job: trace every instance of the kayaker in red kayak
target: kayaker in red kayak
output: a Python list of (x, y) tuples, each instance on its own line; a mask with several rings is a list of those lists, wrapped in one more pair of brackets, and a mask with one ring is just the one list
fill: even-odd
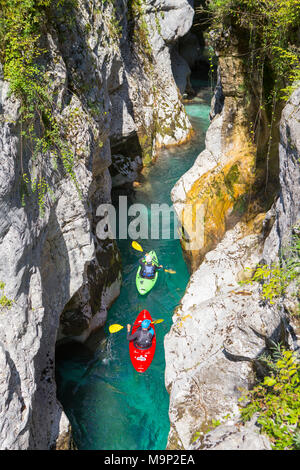
[(146, 252), (145, 257), (144, 257), (139, 260), (139, 263), (141, 266), (140, 276), (146, 278), (151, 279), (155, 277), (155, 275), (156, 271), (161, 269), (164, 267), (161, 265), (157, 265), (152, 259), (151, 255), (147, 253)]
[(130, 336), (131, 325), (127, 323), (127, 339), (128, 341), (132, 341), (134, 342), (134, 346), (139, 349), (148, 349), (151, 347), (153, 339), (155, 334), (153, 329), (150, 325), (151, 321), (147, 319), (146, 319), (144, 320), (143, 320), (140, 327), (131, 335)]

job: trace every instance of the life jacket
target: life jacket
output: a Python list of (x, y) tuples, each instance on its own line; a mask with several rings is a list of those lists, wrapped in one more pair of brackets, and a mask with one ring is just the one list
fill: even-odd
[(143, 264), (141, 272), (142, 277), (154, 277), (156, 271), (155, 266), (154, 264), (150, 264), (144, 263), (146, 264)]
[(154, 330), (150, 327), (149, 329), (145, 330), (140, 327), (138, 328), (139, 332), (139, 337), (135, 340), (134, 344), (137, 348), (142, 349), (146, 349), (150, 348), (152, 344), (152, 340), (154, 335)]

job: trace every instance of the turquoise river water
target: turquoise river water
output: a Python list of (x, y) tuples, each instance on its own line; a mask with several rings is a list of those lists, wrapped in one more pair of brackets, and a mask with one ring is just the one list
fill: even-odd
[[(168, 268), (175, 269), (176, 275), (160, 271), (156, 287), (146, 296), (140, 296), (136, 290), (135, 279), (140, 253), (132, 249), (130, 240), (117, 241), (122, 257), (123, 281), (120, 295), (109, 310), (106, 326), (90, 338), (85, 345), (70, 344), (57, 350), (56, 365), (57, 395), (72, 425), (75, 442), (79, 450), (162, 450), (166, 447), (169, 428), (169, 419), (168, 415), (169, 397), (164, 384), (165, 359), (164, 352), (164, 338), (171, 326), (173, 313), (184, 293), (189, 277), (189, 273), (183, 257), (179, 239), (174, 238), (170, 240), (137, 240), (147, 252), (152, 248), (157, 252), (159, 262)], [(142, 184), (131, 197), (131, 202), (144, 204), (148, 210), (147, 216), (150, 222), (150, 205), (154, 203), (171, 205), (170, 192), (179, 177), (189, 169), (204, 146), (205, 133), (209, 123), (209, 99), (208, 88), (203, 88), (204, 94), (207, 98), (186, 105), (186, 110), (196, 132), (191, 141), (179, 147), (163, 150), (153, 166), (145, 172)], [(139, 312), (145, 308), (149, 311), (153, 319), (165, 319), (156, 326), (157, 347), (153, 361), (149, 369), (143, 374), (136, 373), (131, 363), (126, 335), (126, 323), (133, 323)], [(116, 322), (125, 327), (117, 333), (110, 334), (107, 327)]]

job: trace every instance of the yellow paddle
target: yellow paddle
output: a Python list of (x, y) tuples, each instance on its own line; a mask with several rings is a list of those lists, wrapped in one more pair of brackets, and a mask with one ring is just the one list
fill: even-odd
[[(132, 244), (132, 246), (135, 250), (143, 252), (144, 251), (140, 244), (135, 241), (133, 241)], [(164, 271), (172, 274), (176, 274), (176, 271), (171, 269), (164, 269)]]
[(135, 241), (132, 241), (132, 246), (135, 250), (143, 252), (144, 251), (140, 244)]
[[(109, 332), (111, 333), (115, 333), (119, 331), (124, 328), (124, 326), (117, 324), (113, 324), (109, 326)], [(150, 324), (155, 324), (160, 323), (164, 321), (164, 319), (157, 319), (159, 320), (155, 320)]]

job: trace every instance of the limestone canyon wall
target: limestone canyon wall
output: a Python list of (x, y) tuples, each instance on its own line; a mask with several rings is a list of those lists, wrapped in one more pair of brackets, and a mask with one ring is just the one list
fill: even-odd
[(45, 51), (42, 65), (50, 83), (55, 106), (54, 113), (58, 121), (64, 123), (65, 137), (71, 145), (75, 160), (74, 170), (77, 186), (50, 154), (40, 152), (39, 159), (51, 191), (47, 196), (41, 217), (35, 193), (28, 191), (22, 194), (23, 174), (36, 176), (36, 164), (25, 137), (21, 137), (20, 104), (9, 92), (9, 85), (3, 78), (2, 67), (0, 73), (0, 279), (5, 285), (3, 293), (14, 302), (10, 308), (0, 308), (0, 362), (1, 368), (0, 449), (47, 449), (55, 447), (60, 430), (67, 430), (68, 423), (56, 398), (54, 363), (56, 341), (71, 338), (84, 341), (91, 331), (105, 323), (107, 309), (119, 293), (121, 278), (121, 261), (115, 241), (97, 239), (96, 233), (97, 219), (96, 211), (99, 204), (111, 202), (112, 174), (129, 177), (120, 170), (133, 163), (146, 164), (155, 158), (158, 147), (176, 144), (189, 138), (191, 128), (172, 74), (170, 52), (179, 37), (185, 34), (191, 26), (194, 10), (188, 0), (139, 0), (108, 2), (97, 0), (91, 2), (67, 2), (48, 11), (47, 31), (40, 37)]
[[(252, 166), (256, 153), (252, 146), (245, 148), (247, 125), (244, 120), (236, 121), (238, 115), (243, 116), (245, 109), (236, 94), (237, 89), (230, 93), (228, 79), (233, 84), (240, 83), (243, 78), (242, 69), (236, 77), (237, 68), (232, 59), (226, 58), (226, 65), (221, 58), (219, 81), (212, 104), (211, 123), (206, 136), (206, 149), (200, 154), (192, 168), (181, 178), (172, 191), (172, 195), (176, 210), (180, 216), (186, 202), (203, 203), (208, 196), (208, 224), (202, 252), (189, 254), (193, 272), (183, 298), (173, 317), (173, 326), (165, 338), (166, 371), (165, 376), (166, 386), (170, 394), (170, 404), (169, 413), (171, 425), (167, 449), (225, 449), (240, 450), (271, 449), (271, 445), (267, 438), (260, 434), (255, 418), (245, 426), (237, 425), (239, 421), (239, 399), (242, 389), (248, 389), (254, 384), (254, 372), (263, 371), (259, 357), (275, 342), (299, 351), (299, 326), (295, 318), (299, 300), (295, 294), (295, 283), (288, 288), (283, 299), (273, 305), (262, 300), (261, 287), (258, 283), (240, 285), (240, 281), (250, 279), (257, 265), (262, 262), (266, 263), (277, 262), (280, 250), (287, 246), (292, 236), (299, 232), (300, 213), (299, 196), (300, 171), (299, 110), (300, 88), (295, 91), (284, 108), (281, 116), (277, 146), (279, 154), (279, 192), (271, 209), (267, 212), (258, 204), (255, 210), (241, 212), (233, 227), (226, 226), (225, 219), (229, 220), (236, 195), (245, 192), (245, 183), (250, 185), (251, 171), (248, 167), (241, 173), (244, 164)], [(216, 181), (220, 197), (227, 186), (226, 177), (233, 163), (240, 168), (231, 184), (231, 190), (217, 202)], [(225, 423), (206, 434), (213, 419)], [(210, 242), (209, 233), (212, 226), (218, 229), (216, 239)], [(233, 103), (239, 101), (239, 111), (232, 113)], [(233, 124), (235, 128), (228, 133), (228, 127)]]

